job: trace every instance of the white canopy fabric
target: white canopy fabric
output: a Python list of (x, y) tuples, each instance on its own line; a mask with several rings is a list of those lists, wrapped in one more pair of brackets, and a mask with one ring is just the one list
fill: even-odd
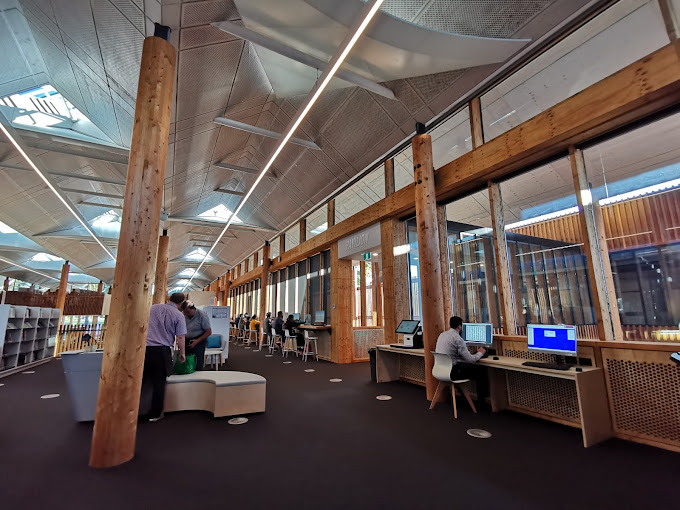
[[(402, 20), (380, 11), (376, 16), (343, 65), (344, 68), (377, 82), (382, 82), (449, 71), (502, 62), (527, 44), (528, 39), (500, 39), (468, 36), (436, 31)], [(328, 61), (345, 36), (350, 25), (365, 4), (360, 0), (261, 0), (254, 2), (247, 0), (234, 0), (245, 26), (253, 31), (310, 55)], [(319, 76), (317, 70), (295, 62), (272, 51), (254, 46), (277, 96), (281, 97), (307, 93)], [(346, 82), (335, 78), (331, 84), (335, 89), (351, 85)]]

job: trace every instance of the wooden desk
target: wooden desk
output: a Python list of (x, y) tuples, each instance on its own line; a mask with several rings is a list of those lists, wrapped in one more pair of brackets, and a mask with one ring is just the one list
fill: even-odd
[[(488, 368), (492, 411), (512, 410), (573, 427), (581, 428), (584, 448), (613, 437), (613, 432), (602, 368), (583, 366), (581, 373), (572, 368), (566, 372), (522, 365), (527, 359), (503, 356), (496, 360), (491, 356), (477, 363)], [(425, 384), (424, 349), (405, 349), (392, 347), (388, 345), (378, 345), (376, 353), (377, 383), (401, 380), (421, 385)]]
[(572, 367), (568, 372), (521, 365), (527, 360), (520, 358), (499, 356), (498, 361), (491, 357), (480, 360), (479, 364), (489, 369), (490, 394), (493, 412), (497, 412), (507, 409), (520, 412), (566, 425), (581, 428), (584, 447), (588, 447), (612, 437), (613, 432), (603, 372), (601, 368), (583, 366), (580, 373)]
[(391, 347), (390, 345), (376, 345), (376, 374), (378, 383), (400, 380), (424, 386), (425, 384), (425, 372), (424, 349), (408, 349)]
[(331, 325), (308, 325), (302, 324), (296, 328), (302, 331), (309, 331), (311, 335), (317, 337), (317, 343), (318, 357), (327, 361), (331, 360)]

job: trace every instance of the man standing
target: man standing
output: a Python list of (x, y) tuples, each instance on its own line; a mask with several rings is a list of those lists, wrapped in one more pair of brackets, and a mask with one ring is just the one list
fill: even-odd
[(204, 365), (205, 351), (207, 343), (206, 338), (212, 334), (211, 325), (207, 314), (201, 310), (198, 310), (190, 301), (185, 301), (182, 306), (182, 310), (186, 319), (186, 340), (190, 342), (187, 347), (187, 354), (194, 354), (196, 358), (196, 370), (201, 371)]
[(175, 293), (170, 296), (170, 303), (151, 305), (144, 364), (143, 381), (150, 383), (152, 387), (152, 396), (151, 409), (149, 415), (149, 421), (157, 421), (164, 417), (163, 413), (166, 383), (166, 378), (173, 373), (172, 350), (176, 339), (179, 349), (179, 362), (185, 362), (185, 342), (186, 328), (184, 315), (179, 311), (185, 299), (184, 293)]

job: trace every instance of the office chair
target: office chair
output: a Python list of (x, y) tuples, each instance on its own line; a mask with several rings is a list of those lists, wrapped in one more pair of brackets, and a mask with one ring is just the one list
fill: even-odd
[(451, 380), (451, 371), (456, 362), (450, 355), (433, 352), (434, 360), (434, 365), (432, 370), (432, 374), (439, 382), (437, 387), (429, 409), (433, 410), (441, 394), (445, 387), (451, 386), (452, 401), (454, 413), (454, 418), (457, 419), (456, 389), (460, 389), (468, 402), (474, 413), (477, 413), (475, 406), (470, 396), (467, 386), (471, 379), (463, 379)]

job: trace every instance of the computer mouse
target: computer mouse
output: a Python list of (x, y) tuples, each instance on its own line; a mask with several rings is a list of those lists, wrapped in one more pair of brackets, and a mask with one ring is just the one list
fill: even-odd
[(499, 357), (498, 356), (494, 356), (493, 359), (494, 360), (499, 360)]

